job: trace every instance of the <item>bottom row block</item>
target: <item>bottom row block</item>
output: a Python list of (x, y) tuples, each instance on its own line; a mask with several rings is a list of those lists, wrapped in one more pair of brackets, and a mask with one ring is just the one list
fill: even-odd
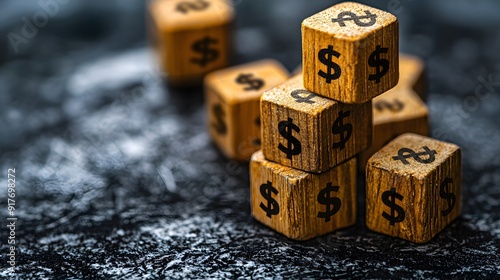
[(367, 164), (366, 185), (366, 217), (367, 227), (374, 231), (418, 243), (427, 242), (460, 215), (462, 203), (461, 150), (456, 145), (413, 134), (404, 134), (391, 142), (371, 157)]
[(305, 240), (334, 231), (341, 228), (353, 225), (356, 220), (356, 179), (357, 163), (355, 157), (325, 172), (318, 174), (306, 172), (288, 167), (266, 160), (261, 150), (252, 155), (250, 166), (251, 190), (251, 202), (252, 214), (255, 219), (292, 239), (299, 240)]

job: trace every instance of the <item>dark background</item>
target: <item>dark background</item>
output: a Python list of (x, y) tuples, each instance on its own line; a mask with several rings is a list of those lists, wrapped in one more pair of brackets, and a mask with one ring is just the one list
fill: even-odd
[[(356, 226), (305, 242), (293, 242), (258, 223), (250, 217), (248, 166), (227, 160), (216, 151), (207, 134), (201, 90), (183, 91), (167, 89), (162, 82), (163, 76), (147, 43), (144, 1), (60, 1), (53, 15), (48, 15), (37, 1), (0, 1), (0, 218), (7, 223), (7, 168), (16, 168), (17, 262), (14, 275), (7, 270), (8, 229), (1, 227), (1, 277), (17, 275), (21, 278), (58, 277), (67, 278), (166, 276), (183, 278), (275, 276), (385, 278), (498, 278), (500, 274), (500, 117), (500, 2), (491, 0), (473, 1), (458, 0), (426, 1), (363, 1), (395, 14), (400, 19), (400, 50), (424, 58), (429, 70), (429, 104), (433, 137), (458, 144), (463, 150), (463, 216), (427, 244), (417, 245), (368, 231), (364, 225), (363, 180), (360, 176), (358, 222)], [(237, 12), (235, 36), (235, 64), (266, 58), (275, 58), (292, 70), (301, 63), (300, 21), (338, 1), (238, 0), (234, 4)], [(12, 33), (23, 35), (24, 18), (32, 23), (35, 16), (42, 26), (21, 44), (11, 44)]]

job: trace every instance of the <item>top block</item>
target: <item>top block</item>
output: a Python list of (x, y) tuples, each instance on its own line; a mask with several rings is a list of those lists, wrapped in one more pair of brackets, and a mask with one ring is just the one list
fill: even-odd
[(399, 24), (397, 18), (392, 14), (367, 6), (355, 3), (346, 2), (334, 6), (304, 20), (302, 26), (303, 66), (304, 87), (308, 90), (344, 103), (363, 103), (392, 88), (398, 83), (399, 71), (398, 55), (399, 51), (398, 41)]

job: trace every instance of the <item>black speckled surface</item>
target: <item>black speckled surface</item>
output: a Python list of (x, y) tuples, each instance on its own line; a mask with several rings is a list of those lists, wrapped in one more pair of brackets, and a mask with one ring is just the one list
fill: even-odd
[[(433, 137), (458, 144), (463, 150), (463, 216), (427, 244), (418, 245), (370, 232), (364, 227), (363, 184), (360, 176), (358, 223), (353, 227), (305, 242), (291, 241), (254, 221), (250, 215), (247, 165), (226, 160), (216, 151), (207, 134), (201, 90), (173, 91), (164, 86), (154, 58), (147, 46), (144, 31), (145, 12), (142, 1), (72, 1), (68, 4), (59, 4), (59, 11), (25, 44), (19, 45), (17, 54), (9, 40), (9, 34), (22, 32), (23, 17), (30, 19), (42, 8), (34, 1), (8, 1), (0, 2), (0, 208), (0, 217), (5, 225), (7, 216), (7, 168), (16, 168), (16, 242), (17, 251), (15, 272), (7, 269), (7, 227), (0, 229), (0, 277), (5, 278), (123, 278), (170, 277), (183, 278), (234, 277), (387, 278), (500, 279), (500, 54), (499, 3), (495, 1), (388, 1), (376, 5), (396, 14), (400, 20), (401, 50), (421, 57), (428, 63), (430, 83), (429, 104)], [(235, 64), (270, 57), (280, 60), (292, 71), (300, 62), (300, 20), (336, 2), (240, 0), (235, 2), (237, 13)]]

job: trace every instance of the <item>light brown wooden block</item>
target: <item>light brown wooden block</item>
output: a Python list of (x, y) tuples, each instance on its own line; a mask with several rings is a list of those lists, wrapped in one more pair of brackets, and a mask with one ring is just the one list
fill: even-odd
[(381, 95), (374, 98), (372, 102), (373, 110), (373, 136), (371, 148), (359, 154), (358, 159), (359, 168), (360, 172), (364, 172), (368, 159), (390, 141), (401, 134), (408, 133), (413, 133), (426, 136), (429, 132), (428, 113), (427, 106), (421, 100), (413, 90), (405, 87), (396, 87)]
[(327, 9), (304, 20), (302, 24), (302, 37), (304, 76), (304, 84), (306, 89), (324, 96), (346, 103), (364, 103), (395, 86), (398, 81), (399, 24), (397, 18), (391, 14), (371, 7), (356, 3), (344, 2)]
[(414, 134), (404, 134), (391, 142), (371, 157), (367, 164), (366, 201), (366, 219), (367, 227), (371, 230), (418, 243), (427, 242), (460, 215), (462, 203), (461, 170), (461, 151), (458, 146)]
[(260, 149), (261, 136), (260, 121), (260, 98), (263, 92), (285, 81), (288, 77), (288, 71), (278, 62), (274, 60), (263, 60), (256, 62), (216, 71), (206, 76), (205, 81), (205, 92), (206, 108), (208, 115), (208, 122), (210, 134), (213, 140), (228, 158), (244, 161), (249, 159), (254, 152)]
[(154, 39), (162, 69), (168, 74), (168, 79), (171, 85), (181, 87), (199, 85), (206, 73), (229, 66), (231, 47), (231, 27), (234, 15), (232, 5), (227, 0), (156, 0), (150, 3), (149, 9), (151, 20), (151, 30), (156, 33), (151, 35)]
[(260, 150), (252, 156), (250, 167), (251, 205), (253, 217), (260, 222), (283, 234), (289, 238), (297, 240), (305, 240), (334, 231), (341, 228), (353, 225), (356, 220), (356, 158), (352, 159), (326, 172), (319, 174), (308, 173), (288, 167), (266, 160)]
[(263, 152), (266, 158), (281, 164), (309, 172), (319, 173), (327, 170), (352, 157), (370, 146), (372, 135), (372, 110), (371, 101), (361, 104), (345, 104), (319, 96), (304, 89), (302, 81), (302, 75), (299, 74), (280, 85), (264, 93), (261, 99), (262, 143)]
[(400, 53), (399, 58), (399, 82), (397, 87), (404, 87), (411, 88), (419, 95), (422, 100), (426, 100), (428, 91), (427, 86), (427, 76), (426, 72), (425, 63), (419, 58), (415, 56)]

